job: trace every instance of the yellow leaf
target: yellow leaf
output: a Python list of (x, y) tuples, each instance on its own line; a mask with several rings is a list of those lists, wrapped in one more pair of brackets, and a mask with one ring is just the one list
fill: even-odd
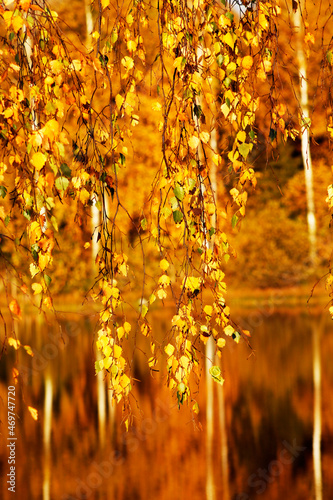
[(31, 286), (34, 291), (34, 295), (40, 294), (43, 290), (43, 288), (41, 284), (37, 283), (33, 283)]
[(164, 349), (164, 350), (168, 356), (169, 356), (173, 355), (175, 348), (172, 344), (169, 343)]
[(173, 64), (173, 68), (174, 67), (178, 69), (181, 67), (184, 61), (184, 57), (182, 56), (180, 56), (176, 58)]
[(119, 110), (122, 106), (125, 100), (122, 95), (118, 94), (116, 96), (116, 101), (117, 107)]
[(12, 26), (16, 34), (21, 28), (22, 28), (24, 24), (24, 20), (21, 17), (17, 16), (12, 19)]
[(119, 339), (120, 340), (121, 340), (125, 333), (125, 331), (123, 327), (121, 326), (122, 327), (118, 327), (117, 330), (117, 335)]
[(235, 330), (234, 329), (231, 325), (227, 325), (224, 329), (224, 333), (228, 336), (231, 336), (234, 332)]
[(36, 421), (38, 420), (38, 413), (37, 409), (34, 408), (30, 406), (28, 406), (28, 409), (33, 419)]
[(195, 402), (192, 407), (192, 409), (195, 414), (199, 414), (199, 406), (197, 402)]
[(226, 343), (225, 339), (221, 338), (220, 337), (217, 341), (217, 345), (219, 348), (223, 348), (224, 347)]
[(133, 14), (129, 14), (128, 16), (127, 14), (126, 21), (130, 26), (133, 24), (134, 20), (133, 16), (131, 15)]
[(159, 103), (157, 102), (152, 105), (152, 109), (155, 111), (160, 111), (162, 109), (162, 105)]
[(144, 336), (148, 336), (148, 335), (150, 331), (149, 325), (147, 323), (143, 323), (141, 326), (141, 332)]
[(20, 0), (20, 5), (24, 11), (28, 11), (29, 7), (30, 7), (31, 1), (29, 0)]
[(44, 81), (44, 83), (48, 85), (52, 85), (54, 82), (54, 78), (50, 76), (47, 76)]
[(210, 138), (210, 134), (208, 132), (204, 131), (203, 131), (199, 133), (201, 141), (205, 144), (207, 144)]
[(46, 254), (39, 253), (38, 258), (38, 262), (39, 268), (42, 272), (45, 269), (49, 262), (50, 257)]
[(159, 279), (158, 283), (162, 286), (165, 287), (163, 286), (168, 286), (170, 284), (170, 280), (169, 276), (165, 275), (162, 275)]
[(127, 43), (127, 48), (129, 52), (133, 52), (135, 51), (137, 47), (137, 43), (133, 40), (129, 40)]
[(131, 324), (127, 322), (126, 323), (125, 321), (123, 326), (126, 333), (129, 333), (131, 330)]
[(114, 345), (114, 358), (117, 359), (121, 356), (122, 350), (122, 348), (118, 345)]
[(233, 51), (234, 48), (234, 39), (232, 34), (229, 30), (223, 37), (223, 42), (227, 44)]
[(40, 239), (42, 235), (42, 231), (40, 225), (37, 221), (33, 221), (29, 227), (28, 231), (31, 242), (33, 244), (40, 240)]
[(106, 357), (105, 359), (104, 357), (103, 364), (105, 369), (109, 369), (112, 363), (112, 358), (110, 357)]
[(12, 108), (8, 108), (10, 109), (6, 109), (3, 114), (6, 119), (10, 118), (13, 114), (14, 112)]
[(110, 0), (101, 0), (101, 4), (103, 9), (107, 8), (109, 6), (110, 2)]
[(133, 68), (134, 66), (134, 62), (132, 58), (128, 56), (124, 56), (126, 57), (122, 58), (121, 63), (124, 67), (127, 72)]
[(160, 262), (160, 268), (164, 271), (166, 271), (169, 267), (169, 263), (166, 259), (162, 259)]
[(8, 345), (12, 346), (16, 350), (18, 350), (21, 345), (20, 341), (11, 337), (9, 338), (8, 339)]
[(21, 318), (21, 312), (20, 307), (16, 299), (13, 299), (9, 304), (9, 308), (12, 314), (14, 314), (20, 318)]
[(167, 296), (167, 294), (165, 290), (164, 289), (160, 289), (157, 291), (157, 295), (160, 300), (162, 300), (166, 298)]
[(50, 297), (45, 297), (43, 301), (44, 305), (49, 309), (51, 310), (53, 306), (52, 298)]
[(91, 246), (90, 242), (86, 242), (84, 245), (84, 248), (87, 249)]
[(126, 277), (127, 277), (127, 271), (128, 267), (124, 261), (118, 268), (120, 273), (121, 274)]
[(32, 358), (34, 355), (34, 354), (31, 348), (31, 346), (27, 345), (23, 345), (24, 350), (28, 353), (27, 354), (31, 356)]
[(250, 55), (246, 56), (242, 59), (242, 65), (243, 69), (248, 70), (252, 67), (253, 63), (253, 59)]
[(246, 132), (244, 131), (240, 131), (237, 133), (237, 137), (238, 141), (243, 142), (247, 141), (246, 140)]
[(92, 36), (92, 38), (97, 40), (100, 36), (99, 32), (95, 31), (94, 31), (91, 36)]
[(30, 161), (37, 171), (40, 171), (44, 166), (46, 162), (46, 157), (43, 153), (39, 152), (35, 153), (34, 153), (31, 158)]
[(194, 136), (192, 136), (189, 140), (188, 142), (189, 146), (192, 150), (196, 150), (198, 147), (200, 143), (200, 141), (198, 137)]
[(213, 309), (211, 305), (207, 305), (204, 307), (204, 311), (207, 316), (212, 316)]

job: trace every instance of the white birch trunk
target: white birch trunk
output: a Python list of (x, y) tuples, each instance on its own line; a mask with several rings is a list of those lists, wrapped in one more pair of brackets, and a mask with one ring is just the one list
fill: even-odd
[(304, 33), (302, 27), (301, 10), (301, 1), (296, 11), (292, 15), (294, 29), (296, 36), (296, 54), (298, 66), (300, 94), (300, 109), (305, 125), (301, 138), (303, 166), (304, 166), (306, 191), (307, 207), (307, 215), (308, 233), (310, 249), (309, 254), (311, 263), (315, 264), (317, 257), (317, 234), (314, 199), (313, 176), (313, 172), (310, 148), (309, 119), (308, 87), (307, 74), (307, 62), (303, 48), (303, 41)]

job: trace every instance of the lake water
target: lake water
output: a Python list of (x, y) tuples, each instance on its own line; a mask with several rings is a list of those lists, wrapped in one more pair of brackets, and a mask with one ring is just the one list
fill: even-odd
[[(211, 446), (207, 433), (206, 407), (207, 398), (204, 373), (200, 386), (199, 403), (199, 428), (193, 424), (191, 413), (185, 405), (180, 409), (165, 387), (165, 379), (156, 371), (153, 378), (145, 368), (146, 338), (140, 341), (133, 362), (136, 383), (132, 405), (136, 416), (131, 430), (127, 434), (120, 425), (122, 413), (108, 404), (107, 390), (94, 374), (94, 355), (93, 339), (96, 317), (82, 310), (80, 314), (60, 313), (62, 339), (57, 325), (45, 323), (41, 318), (29, 317), (15, 326), (21, 342), (34, 346), (35, 354), (33, 359), (24, 352), (9, 347), (1, 359), (0, 369), (1, 439), (1, 498), (15, 498), (31, 500), (69, 499), (164, 500), (178, 499), (237, 500), (259, 499), (280, 500), (333, 499), (333, 324), (327, 312), (296, 309), (283, 309), (266, 305), (238, 313), (239, 324), (252, 331), (251, 344), (255, 351), (253, 355), (245, 343), (236, 344), (229, 342), (223, 354), (222, 365), (225, 382), (222, 392), (214, 383), (213, 404), (214, 431)], [(7, 438), (7, 387), (13, 385), (12, 368), (19, 367), (24, 382), (15, 386), (16, 422), (16, 494), (7, 491), (6, 476), (9, 472)], [(156, 311), (153, 322), (162, 340), (168, 323), (168, 311)], [(39, 419), (35, 422), (27, 409), (28, 405), (38, 409)]]

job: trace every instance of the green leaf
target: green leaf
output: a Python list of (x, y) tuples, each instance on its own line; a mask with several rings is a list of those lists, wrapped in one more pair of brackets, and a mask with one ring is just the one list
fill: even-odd
[(196, 180), (192, 178), (189, 178), (188, 181), (189, 191), (192, 191), (196, 186)]
[(211, 238), (215, 232), (216, 232), (214, 227), (212, 227), (209, 229), (209, 234)]
[(223, 82), (226, 88), (230, 88), (229, 87), (232, 81), (231, 78), (227, 77), (226, 77)]
[(231, 20), (229, 21), (233, 21), (234, 17), (234, 14), (230, 13), (232, 12), (228, 12), (224, 15), (229, 19)]
[(238, 149), (240, 153), (243, 157), (246, 161), (246, 159), (248, 155), (251, 150), (251, 144), (247, 143), (243, 143), (238, 145)]
[(175, 223), (178, 224), (176, 223), (181, 223), (183, 219), (183, 215), (181, 211), (177, 210), (176, 210), (174, 211), (173, 212), (173, 218)]
[(44, 280), (47, 287), (49, 287), (50, 284), (52, 280), (51, 277), (46, 274), (44, 274)]
[(194, 115), (199, 119), (203, 112), (201, 106), (196, 104), (194, 104)]
[(24, 217), (28, 220), (30, 221), (31, 219), (31, 211), (29, 210), (25, 210), (24, 208), (23, 213)]
[(272, 143), (274, 141), (277, 135), (277, 134), (276, 130), (275, 130), (271, 128), (270, 130), (269, 137)]
[(171, 197), (170, 200), (171, 207), (173, 211), (178, 209), (178, 201), (176, 197), (174, 196), (175, 197)]
[(62, 173), (65, 177), (71, 178), (72, 174), (71, 170), (66, 163), (62, 163), (60, 167), (60, 169)]
[(141, 228), (144, 230), (146, 230), (148, 225), (147, 223), (147, 219), (145, 217), (143, 220), (142, 218), (140, 225), (141, 223)]
[(218, 66), (221, 67), (224, 61), (224, 56), (221, 54), (219, 54), (216, 59), (217, 61)]
[(118, 34), (116, 30), (113, 30), (111, 36), (111, 42), (112, 44), (116, 43), (116, 42), (118, 39)]
[(2, 198), (6, 198), (5, 197), (7, 193), (7, 188), (4, 186), (0, 186), (0, 195)]
[(180, 185), (178, 183), (174, 189), (174, 193), (176, 198), (180, 201), (182, 201), (184, 199), (185, 193), (183, 187)]
[(11, 218), (10, 217), (8, 214), (5, 218), (4, 222), (6, 227), (7, 227), (9, 223)]
[(50, 101), (46, 104), (45, 109), (45, 111), (49, 114), (53, 114), (55, 113), (57, 109), (55, 105), (54, 105), (52, 101)]
[(235, 228), (236, 224), (237, 226), (238, 218), (236, 214), (235, 213), (232, 217), (231, 221), (232, 227), (233, 228)]
[(249, 135), (249, 136), (253, 142), (254, 138), (255, 140), (255, 132), (252, 130), (250, 130)]
[(33, 259), (37, 262), (38, 260), (38, 253), (40, 249), (38, 244), (36, 243), (31, 246), (31, 251)]
[(60, 191), (64, 191), (68, 188), (69, 184), (69, 180), (65, 177), (58, 177), (55, 181), (55, 187)]
[(333, 55), (332, 51), (328, 51), (326, 54), (326, 58), (330, 65), (332, 62)]
[(102, 372), (102, 369), (100, 365), (99, 361), (95, 361), (95, 368), (96, 374), (100, 372), (101, 370)]
[(217, 366), (212, 366), (209, 370), (209, 372), (211, 375), (214, 381), (220, 384), (221, 385), (223, 385), (224, 381), (223, 377), (222, 376), (221, 369)]

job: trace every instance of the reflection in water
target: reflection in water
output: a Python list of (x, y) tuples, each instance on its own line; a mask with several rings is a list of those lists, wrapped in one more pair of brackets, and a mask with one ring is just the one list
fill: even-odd
[(206, 345), (206, 385), (206, 471), (206, 500), (215, 500), (215, 490), (213, 468), (213, 443), (214, 421), (214, 409), (213, 380), (209, 372), (209, 370), (213, 364), (215, 346), (212, 337), (210, 336)]
[(221, 436), (221, 455), (222, 477), (222, 500), (230, 500), (229, 483), (229, 474), (228, 451), (228, 445), (227, 430), (225, 408), (225, 399), (224, 386), (222, 385), (217, 387), (218, 395), (218, 402), (219, 420), (219, 424)]
[(51, 440), (52, 418), (53, 394), (53, 383), (51, 375), (51, 370), (47, 367), (45, 375), (45, 385), (44, 408), (43, 436), (44, 451), (43, 470), (43, 500), (50, 500), (50, 493), (51, 459)]
[[(103, 449), (105, 445), (106, 425), (106, 384), (104, 378), (104, 371), (99, 371), (96, 377), (97, 381), (97, 399), (98, 417), (98, 421), (99, 443)], [(96, 353), (96, 360), (100, 361), (102, 358), (101, 352), (97, 349), (95, 349)]]
[(313, 436), (313, 460), (314, 474), (315, 496), (315, 500), (322, 500), (322, 474), (321, 451), (321, 428), (322, 424), (321, 419), (321, 366), (320, 343), (320, 338), (322, 326), (322, 321), (321, 325), (315, 324), (312, 329), (313, 341), (313, 374), (314, 396), (314, 413)]
[[(333, 401), (331, 396), (333, 389), (333, 327), (328, 317), (320, 334), (312, 332), (307, 314), (297, 311), (282, 311), (264, 319), (261, 324), (251, 329), (256, 356), (249, 359), (246, 345), (227, 344), (223, 353), (223, 374), (225, 381), (222, 389), (207, 376), (207, 385), (201, 384), (199, 394), (195, 396), (203, 415), (198, 413), (204, 432), (195, 431), (191, 423), (191, 415), (186, 405), (179, 410), (167, 389), (162, 371), (151, 374), (146, 369), (146, 353), (150, 352), (149, 339), (139, 337), (135, 358), (138, 383), (134, 384), (133, 409), (136, 413), (133, 427), (128, 434), (120, 427), (122, 415), (120, 406), (110, 410), (104, 388), (105, 445), (102, 450), (99, 435), (98, 384), (95, 376), (91, 334), (95, 318), (90, 322), (89, 317), (69, 316), (62, 320), (65, 343), (57, 335), (56, 326), (36, 328), (35, 319), (19, 322), (16, 328), (20, 342), (36, 346), (35, 357), (31, 358), (23, 349), (16, 351), (10, 347), (0, 362), (0, 401), (6, 401), (8, 385), (12, 383), (12, 369), (15, 365), (21, 370), (23, 381), (17, 387), (17, 497), (29, 500), (53, 499), (66, 500), (142, 500), (146, 499), (165, 500), (201, 499), (243, 500), (310, 500), (310, 492), (317, 495), (315, 500), (333, 499)], [(156, 331), (160, 332), (160, 342), (164, 342), (169, 311), (156, 314)], [(8, 472), (6, 446), (0, 446), (0, 466), (2, 474)], [(27, 409), (27, 402), (38, 408), (41, 418), (37, 423), (33, 421)], [(0, 498), (10, 498), (4, 480), (0, 485)], [(219, 403), (213, 406), (213, 393), (219, 389)], [(6, 434), (3, 426), (0, 442), (5, 445)], [(206, 355), (214, 365), (214, 350)], [(130, 359), (134, 349), (132, 344), (127, 352)], [(320, 343), (325, 341), (325, 348), (320, 352)], [(118, 432), (113, 432), (111, 417)], [(136, 408), (136, 400), (140, 406), (141, 415)], [(207, 424), (204, 409), (207, 405)], [(326, 377), (319, 377), (322, 370)]]

